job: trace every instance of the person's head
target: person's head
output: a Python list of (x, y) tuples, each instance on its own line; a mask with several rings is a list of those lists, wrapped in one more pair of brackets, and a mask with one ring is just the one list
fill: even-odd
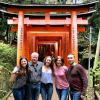
[(28, 62), (27, 58), (23, 57), (21, 57), (19, 63), (20, 67), (23, 68), (27, 68), (28, 66)]
[(69, 64), (72, 65), (75, 61), (74, 55), (72, 54), (68, 54), (67, 59)]
[(52, 60), (51, 56), (48, 56), (44, 58), (44, 65), (51, 67), (52, 67)]
[(37, 52), (33, 52), (31, 55), (32, 64), (33, 62), (34, 64), (37, 63), (39, 55)]
[(55, 56), (54, 55), (54, 52), (52, 51), (51, 50), (51, 55)]
[(57, 56), (57, 59), (56, 57), (55, 62), (56, 66), (60, 66), (59, 67), (64, 65), (64, 60), (61, 56)]

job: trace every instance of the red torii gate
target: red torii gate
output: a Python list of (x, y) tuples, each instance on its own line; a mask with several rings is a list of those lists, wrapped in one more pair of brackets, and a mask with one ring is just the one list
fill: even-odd
[[(84, 13), (88, 14), (90, 7), (92, 7), (94, 6), (96, 2), (93, 2), (88, 4), (72, 5), (31, 5), (20, 5), (10, 4), (0, 3), (1, 4), (3, 4), (3, 7), (6, 7), (8, 13), (18, 14), (18, 17), (10, 19), (8, 19), (8, 24), (11, 24), (17, 26), (13, 28), (12, 27), (12, 31), (18, 31), (17, 53), (17, 65), (19, 64), (19, 60), (21, 56), (25, 56), (29, 59), (30, 59), (30, 55), (33, 51), (42, 52), (41, 46), (41, 44), (43, 48), (44, 43), (46, 45), (54, 44), (53, 45), (54, 51), (56, 55), (60, 55), (60, 56), (64, 57), (65, 62), (67, 65), (67, 61), (66, 57), (68, 53), (72, 53), (75, 55), (75, 59), (77, 63), (78, 61), (78, 46), (77, 33), (79, 32), (83, 32), (85, 31), (85, 27), (82, 25), (88, 25), (88, 21), (86, 15), (84, 17)], [(33, 12), (38, 14), (28, 14), (29, 17), (23, 17), (28, 13), (33, 13)], [(53, 12), (56, 14), (49, 14)], [(43, 13), (43, 15), (40, 15), (40, 13)], [(60, 14), (63, 12), (65, 14)], [(80, 25), (82, 26), (84, 27), (80, 27)]]

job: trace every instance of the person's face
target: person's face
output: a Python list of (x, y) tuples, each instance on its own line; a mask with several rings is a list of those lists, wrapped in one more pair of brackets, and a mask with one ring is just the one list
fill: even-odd
[(33, 55), (32, 54), (31, 59), (33, 63), (37, 63), (38, 59), (38, 55)]
[(52, 60), (51, 57), (47, 57), (45, 62), (47, 67), (48, 66), (50, 65)]
[(67, 58), (69, 64), (72, 65), (74, 63), (75, 59), (74, 60), (74, 55), (68, 55)]
[(51, 55), (54, 55), (54, 52), (51, 52)]
[(21, 66), (24, 68), (26, 68), (27, 63), (28, 63), (26, 59), (22, 59), (21, 62)]
[(61, 58), (58, 58), (56, 63), (58, 67), (59, 65), (59, 67), (63, 65), (62, 64)]

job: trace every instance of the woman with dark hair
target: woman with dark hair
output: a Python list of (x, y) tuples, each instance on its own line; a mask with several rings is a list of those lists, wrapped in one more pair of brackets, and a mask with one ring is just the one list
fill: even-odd
[(11, 77), (11, 82), (13, 82), (12, 90), (13, 94), (15, 100), (25, 100), (25, 87), (27, 79), (28, 64), (28, 60), (25, 58), (20, 58), (19, 65), (20, 66), (16, 66), (12, 72)]
[(52, 60), (51, 56), (48, 56), (44, 58), (44, 65), (42, 67), (42, 71), (41, 84), (41, 92), (42, 100), (52, 100), (53, 88), (53, 80), (52, 67)]
[(67, 100), (69, 91), (69, 85), (67, 79), (67, 73), (68, 69), (65, 65), (64, 67), (64, 59), (60, 56), (58, 56), (55, 60), (54, 69), (55, 83), (56, 90), (59, 98), (59, 100)]

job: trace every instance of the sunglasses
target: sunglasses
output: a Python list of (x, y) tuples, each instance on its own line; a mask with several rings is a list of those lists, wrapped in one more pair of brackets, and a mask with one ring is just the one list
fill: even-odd
[(34, 67), (35, 72), (37, 72), (37, 69)]

